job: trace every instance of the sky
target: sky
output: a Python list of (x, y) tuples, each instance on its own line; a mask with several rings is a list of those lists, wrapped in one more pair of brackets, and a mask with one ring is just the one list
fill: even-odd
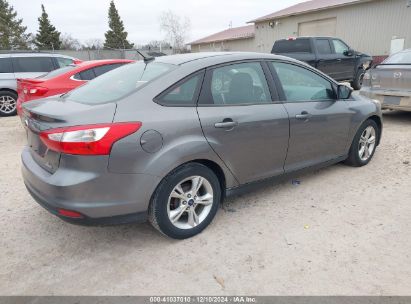
[[(306, 0), (193, 0), (189, 1), (179, 0), (147, 0), (143, 1), (133, 0), (115, 0), (115, 4), (124, 23), (126, 31), (129, 33), (128, 40), (139, 45), (147, 43), (152, 40), (164, 40), (164, 33), (160, 31), (159, 17), (163, 11), (171, 10), (178, 15), (183, 17), (187, 16), (191, 22), (191, 28), (187, 42), (196, 40), (228, 28), (230, 23), (235, 27), (245, 25), (247, 21), (263, 16)], [(53, 25), (62, 33), (67, 33), (83, 42), (89, 39), (104, 39), (104, 34), (108, 29), (108, 9), (110, 0), (8, 0), (9, 4), (13, 6), (18, 13), (18, 17), (23, 19), (24, 25), (28, 27), (28, 32), (36, 33), (38, 29), (38, 23), (37, 19), (41, 13), (41, 5), (43, 3)]]

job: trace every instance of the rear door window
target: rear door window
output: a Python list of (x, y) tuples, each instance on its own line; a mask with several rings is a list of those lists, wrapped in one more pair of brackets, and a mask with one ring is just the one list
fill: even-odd
[(125, 63), (118, 63), (116, 64), (110, 64), (99, 66), (94, 68), (94, 70), (96, 77), (97, 77), (105, 73), (110, 71), (123, 65)]
[(311, 49), (310, 40), (308, 39), (291, 39), (289, 40), (279, 40), (275, 42), (273, 49), (273, 53), (311, 53)]
[(332, 54), (332, 51), (330, 43), (328, 39), (316, 39), (315, 42), (316, 47), (319, 54)]
[(11, 58), (0, 58), (0, 73), (13, 73), (12, 63), (11, 62)]
[(210, 90), (210, 93), (206, 99), (202, 100), (201, 104), (228, 105), (267, 104), (272, 102), (267, 82), (262, 68), (260, 62), (249, 62), (245, 63), (233, 64), (216, 68), (211, 71), (211, 82), (206, 89)]
[(13, 57), (12, 60), (15, 73), (24, 72), (49, 72), (55, 69), (54, 68), (53, 62), (51, 57)]

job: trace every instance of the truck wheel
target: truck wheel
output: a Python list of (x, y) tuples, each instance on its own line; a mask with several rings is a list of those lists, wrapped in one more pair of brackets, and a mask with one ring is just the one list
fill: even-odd
[(363, 79), (365, 72), (366, 71), (362, 68), (360, 68), (357, 72), (354, 79), (351, 83), (352, 88), (355, 90), (360, 90), (362, 86)]

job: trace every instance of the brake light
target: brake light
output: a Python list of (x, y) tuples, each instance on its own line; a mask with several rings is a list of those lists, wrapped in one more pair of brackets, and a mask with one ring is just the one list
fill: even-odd
[(29, 93), (30, 95), (37, 96), (41, 96), (45, 95), (48, 91), (48, 89), (43, 87), (31, 87), (27, 89), (24, 89), (24, 93)]
[(296, 37), (288, 37), (287, 40), (291, 41), (292, 40), (296, 40)]
[(104, 124), (88, 125), (71, 127), (54, 129), (41, 132), (40, 137), (44, 144), (51, 150), (67, 154), (84, 155), (106, 155), (110, 154), (111, 148), (115, 142), (139, 130), (142, 125), (142, 122), (129, 122), (127, 123), (118, 123)]

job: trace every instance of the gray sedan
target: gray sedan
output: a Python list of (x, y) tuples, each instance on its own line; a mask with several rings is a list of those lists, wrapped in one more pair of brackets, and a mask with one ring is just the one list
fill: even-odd
[(411, 111), (411, 48), (397, 53), (389, 57), (383, 62), (367, 72), (364, 76), (363, 85), (360, 94), (379, 101), (382, 105), (383, 109), (401, 110), (406, 111)]
[(364, 166), (371, 160), (380, 141), (382, 129), (380, 104), (362, 96), (352, 96), (350, 88), (339, 84), (324, 74), (303, 63), (289, 58), (267, 54), (247, 53), (199, 53), (161, 57), (130, 64), (112, 71), (65, 95), (31, 102), (24, 105), (23, 118), (27, 127), (28, 144), (22, 153), (24, 183), (35, 200), (51, 212), (65, 220), (81, 224), (113, 224), (148, 220), (160, 231), (170, 237), (180, 239), (190, 237), (202, 231), (213, 219), (224, 197), (245, 190), (264, 181), (272, 182), (310, 168), (316, 168), (344, 161), (351, 166)]

